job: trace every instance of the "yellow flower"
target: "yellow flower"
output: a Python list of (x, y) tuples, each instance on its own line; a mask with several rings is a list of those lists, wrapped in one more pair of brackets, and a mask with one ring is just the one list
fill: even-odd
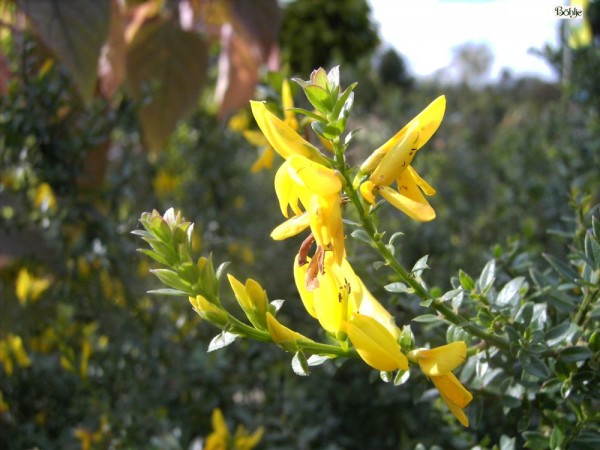
[(52, 189), (50, 185), (44, 182), (40, 184), (37, 188), (35, 192), (34, 199), (34, 205), (44, 211), (52, 210), (56, 209), (57, 203), (56, 198)]
[(50, 286), (52, 278), (48, 276), (44, 277), (33, 277), (26, 268), (21, 268), (16, 279), (16, 294), (17, 298), (22, 305), (24, 305), (29, 301), (33, 302), (38, 300), (43, 292)]
[(213, 428), (213, 432), (207, 437), (204, 446), (204, 450), (252, 450), (260, 441), (264, 433), (264, 427), (259, 427), (254, 433), (250, 434), (243, 426), (238, 426), (232, 440), (227, 424), (220, 409), (217, 408), (213, 411), (211, 419)]
[(204, 319), (208, 321), (217, 325), (225, 325), (228, 321), (227, 313), (222, 309), (218, 306), (210, 302), (204, 297), (202, 295), (198, 295), (195, 297), (189, 297), (189, 300), (193, 307), (196, 312)]
[(247, 279), (245, 285), (228, 273), (229, 281), (235, 296), (239, 304), (248, 318), (255, 327), (262, 330), (266, 329), (266, 313), (268, 309), (268, 300), (266, 292), (259, 283), (252, 279)]
[(292, 155), (300, 155), (325, 165), (328, 162), (316, 147), (304, 139), (288, 124), (280, 119), (268, 110), (264, 102), (251, 101), (251, 108), (256, 121), (259, 127), (268, 141), (277, 153), (281, 155), (284, 159), (288, 159)]
[(0, 342), (0, 361), (3, 364), (5, 373), (9, 376), (14, 372), (15, 362), (19, 367), (24, 368), (29, 367), (31, 363), (26, 351), (25, 351), (21, 337), (9, 333), (6, 338)]
[(2, 391), (0, 391), (0, 415), (9, 410), (9, 406), (8, 403), (5, 402)]
[(443, 346), (432, 349), (420, 349), (414, 350), (409, 353), (409, 358), (414, 361), (418, 361), (421, 369), (425, 375), (429, 377), (439, 392), (442, 398), (452, 413), (460, 422), (463, 426), (468, 427), (469, 421), (463, 410), (473, 399), (472, 394), (465, 388), (451, 371), (460, 365), (465, 361), (467, 348), (465, 342), (461, 341), (457, 341)]
[(369, 365), (374, 368), (381, 371), (408, 370), (408, 361), (405, 355), (401, 351), (399, 343), (386, 327), (374, 318), (361, 314), (354, 314), (347, 324), (347, 332), (350, 340), (363, 360)]
[[(278, 168), (275, 178), (275, 188), (282, 213), (288, 220), (274, 229), (270, 236), (277, 241), (296, 235), (310, 226), (313, 235), (318, 245), (326, 250), (332, 250), (339, 265), (345, 253), (340, 197), (342, 183), (336, 171), (328, 168), (299, 155), (293, 155)], [(294, 216), (290, 218), (289, 209), (293, 212)]]
[[(429, 221), (435, 219), (435, 212), (423, 195), (435, 195), (435, 189), (422, 179), (410, 165), (416, 153), (433, 135), (441, 123), (445, 109), (445, 96), (440, 96), (435, 100), (410, 122), (383, 145), (373, 152), (367, 160), (362, 164), (355, 180), (356, 186), (365, 175), (370, 174), (369, 179), (360, 185), (360, 192), (367, 202), (374, 204), (376, 194), (380, 195), (394, 206), (412, 218), (419, 221)], [(397, 184), (397, 190), (390, 186), (395, 180)]]
[(267, 329), (274, 343), (275, 343), (288, 351), (296, 351), (296, 341), (312, 342), (312, 340), (294, 331), (282, 324), (268, 311), (266, 314)]
[(168, 170), (160, 169), (153, 180), (153, 185), (155, 193), (161, 198), (164, 198), (176, 190), (180, 184), (180, 179), (175, 175), (167, 171)]

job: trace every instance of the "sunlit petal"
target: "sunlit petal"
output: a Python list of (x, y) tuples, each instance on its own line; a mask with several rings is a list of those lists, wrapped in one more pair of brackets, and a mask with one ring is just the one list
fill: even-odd
[(336, 262), (340, 265), (345, 254), (344, 243), (344, 238), (340, 199), (338, 195), (324, 197), (314, 195), (310, 202), (308, 210), (311, 230), (317, 243), (326, 250), (333, 250)]
[(460, 365), (465, 361), (467, 349), (466, 345), (464, 341), (458, 341), (449, 344), (431, 349), (420, 349), (410, 352), (417, 358), (422, 371), (426, 376), (439, 376), (444, 375), (450, 372)]
[(432, 221), (435, 217), (435, 212), (428, 202), (420, 192), (416, 195), (421, 197), (420, 201), (416, 201), (386, 186), (378, 187), (378, 193), (391, 204), (415, 220), (423, 222)]
[(445, 375), (441, 376), (429, 377), (439, 392), (451, 402), (462, 408), (464, 408), (472, 401), (473, 397), (471, 393), (463, 386), (453, 373), (450, 372)]
[(342, 183), (339, 177), (335, 171), (312, 161), (302, 156), (297, 155), (293, 155), (287, 161), (297, 183), (305, 186), (314, 193), (321, 196), (330, 196), (339, 193), (342, 188)]
[(306, 287), (306, 276), (308, 268), (309, 268), (310, 258), (307, 258), (307, 263), (302, 265), (298, 265), (298, 256), (296, 256), (294, 263), (294, 277), (296, 286), (299, 293), (302, 301), (307, 311), (312, 317), (317, 318), (314, 305), (314, 295), (312, 291), (308, 291)]
[(400, 336), (400, 331), (395, 322), (393, 317), (383, 306), (379, 301), (374, 298), (360, 279), (359, 279), (361, 290), (361, 300), (358, 309), (359, 313), (362, 315), (368, 316), (373, 318), (386, 328), (389, 333), (396, 339)]
[(317, 148), (304, 139), (292, 128), (268, 110), (264, 102), (250, 101), (253, 114), (260, 129), (273, 147), (282, 157), (286, 159), (295, 154), (305, 156), (306, 158), (326, 164), (326, 160)]
[(389, 331), (374, 318), (360, 314), (354, 314), (351, 319), (347, 324), (347, 333), (352, 343), (361, 357), (367, 364), (376, 369), (381, 371), (408, 370), (408, 361), (405, 355), (402, 354), (399, 344)]
[(303, 214), (293, 217), (284, 222), (278, 226), (272, 231), (270, 235), (272, 239), (277, 240), (283, 240), (296, 235), (303, 231), (310, 226), (310, 218), (307, 213), (303, 213)]

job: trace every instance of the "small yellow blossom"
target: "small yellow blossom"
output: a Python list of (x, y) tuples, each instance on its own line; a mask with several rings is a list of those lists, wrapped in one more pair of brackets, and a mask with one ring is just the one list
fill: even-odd
[(173, 193), (179, 187), (180, 183), (180, 179), (176, 176), (168, 171), (161, 168), (156, 175), (153, 180), (153, 185), (155, 193), (161, 198), (164, 198)]
[(56, 209), (57, 203), (56, 198), (52, 189), (50, 185), (44, 182), (39, 185), (36, 190), (34, 196), (34, 205), (43, 211), (51, 211)]
[(299, 333), (292, 330), (279, 322), (274, 315), (267, 311), (266, 315), (267, 329), (274, 343), (275, 343), (288, 351), (296, 351), (296, 342), (300, 341), (309, 342), (313, 342), (312, 340)]
[(0, 391), (0, 415), (4, 413), (5, 412), (9, 411), (9, 407), (8, 403), (5, 402), (2, 391)]
[(469, 421), (463, 410), (472, 400), (474, 396), (465, 388), (451, 371), (460, 365), (465, 361), (467, 348), (465, 342), (461, 341), (457, 341), (443, 346), (432, 349), (419, 349), (411, 351), (408, 356), (413, 361), (417, 361), (424, 374), (429, 377), (439, 392), (442, 398), (452, 413), (460, 422), (465, 427), (469, 427)]
[(25, 268), (21, 268), (16, 279), (16, 294), (17, 298), (22, 305), (25, 305), (29, 301), (34, 302), (38, 300), (43, 292), (51, 285), (52, 279), (50, 276), (40, 277), (35, 277)]
[(25, 368), (29, 367), (31, 364), (29, 357), (23, 346), (23, 342), (20, 336), (9, 334), (4, 339), (0, 341), (0, 360), (4, 367), (4, 372), (9, 376), (14, 373), (15, 362), (18, 367)]
[(202, 295), (198, 295), (195, 297), (189, 297), (189, 300), (193, 307), (196, 312), (204, 319), (212, 323), (219, 325), (225, 325), (228, 321), (227, 313), (223, 309), (216, 305), (210, 302), (204, 297)]
[[(435, 212), (423, 195), (435, 195), (435, 189), (422, 179), (410, 164), (416, 153), (431, 137), (439, 127), (445, 111), (445, 96), (440, 96), (382, 146), (375, 150), (361, 166), (355, 180), (355, 186), (366, 176), (370, 174), (369, 178), (361, 184), (359, 189), (364, 199), (374, 205), (376, 193), (380, 195), (390, 203), (416, 221), (429, 221), (435, 219)], [(397, 190), (389, 186), (395, 181), (397, 185)]]
[(213, 432), (207, 436), (204, 445), (204, 450), (251, 450), (258, 445), (264, 433), (264, 428), (260, 427), (253, 433), (249, 433), (244, 426), (238, 426), (233, 437), (231, 435), (220, 408), (216, 408), (213, 412), (211, 418)]
[(247, 279), (245, 285), (228, 273), (228, 279), (237, 300), (245, 314), (255, 327), (262, 330), (266, 329), (266, 313), (268, 309), (268, 300), (266, 292), (259, 283), (252, 279)]

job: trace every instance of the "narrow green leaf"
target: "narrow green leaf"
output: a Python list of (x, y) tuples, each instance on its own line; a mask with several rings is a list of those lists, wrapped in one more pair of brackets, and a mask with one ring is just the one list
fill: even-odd
[(360, 229), (356, 230), (355, 230), (351, 233), (351, 237), (367, 244), (371, 245), (371, 240), (369, 236), (364, 230)]
[(577, 273), (573, 268), (557, 258), (551, 255), (547, 254), (543, 254), (543, 256), (557, 273), (567, 281), (576, 281), (579, 277)]
[(384, 286), (384, 289), (389, 292), (400, 293), (412, 292), (412, 289), (407, 286), (406, 284), (399, 282), (394, 282)]
[(307, 360), (308, 366), (317, 366), (322, 364), (331, 359), (332, 358), (326, 355), (322, 355), (312, 354)]
[(597, 270), (600, 268), (600, 243), (592, 236), (591, 232), (587, 232), (585, 239), (585, 245), (586, 255), (589, 259), (594, 261), (595, 265), (594, 269)]
[(418, 276), (422, 273), (422, 271), (429, 268), (429, 267), (427, 263), (428, 259), (428, 255), (426, 255), (422, 257), (416, 262), (410, 272)]
[(430, 323), (434, 322), (441, 321), (441, 318), (439, 316), (432, 314), (425, 314), (416, 317), (412, 319), (412, 321), (422, 323)]
[(495, 279), (496, 261), (493, 259), (486, 263), (478, 280), (476, 284), (476, 290), (480, 293), (484, 293), (492, 286)]
[(174, 271), (167, 269), (155, 269), (151, 271), (154, 275), (158, 277), (161, 282), (170, 287), (175, 289), (180, 290), (190, 295), (193, 295), (193, 291), (189, 285), (179, 278), (179, 277)]
[(524, 287), (526, 281), (524, 277), (517, 277), (508, 282), (501, 290), (498, 295), (494, 301), (495, 304), (501, 307), (509, 306), (513, 306), (517, 304), (521, 297), (520, 291), (522, 287)]
[(223, 332), (214, 337), (209, 344), (207, 352), (215, 351), (225, 347), (233, 343), (239, 336), (231, 332), (223, 331)]
[(398, 386), (402, 385), (408, 381), (410, 377), (410, 370), (402, 371), (404, 370), (398, 370), (393, 380), (393, 382), (394, 386)]
[(148, 294), (157, 295), (172, 296), (176, 296), (180, 297), (182, 296), (186, 297), (189, 295), (184, 292), (176, 289), (165, 288), (160, 289), (152, 290), (151, 290), (147, 292)]
[(575, 346), (573, 347), (569, 347), (562, 350), (559, 356), (559, 359), (564, 362), (569, 363), (577, 362), (589, 359), (592, 355), (591, 351), (586, 347)]
[(291, 363), (293, 371), (300, 376), (309, 376), (309, 366), (306, 358), (303, 352), (297, 351), (294, 356)]
[(577, 330), (577, 326), (569, 321), (566, 321), (552, 328), (546, 332), (545, 338), (546, 344), (552, 347), (558, 344), (565, 343), (569, 343), (569, 342), (573, 335)]
[(474, 279), (461, 269), (459, 271), (459, 278), (461, 286), (467, 291), (470, 291), (474, 289), (475, 285)]

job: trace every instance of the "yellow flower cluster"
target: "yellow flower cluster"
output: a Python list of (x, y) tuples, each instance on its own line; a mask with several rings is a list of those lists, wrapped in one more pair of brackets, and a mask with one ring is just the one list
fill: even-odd
[(207, 436), (204, 445), (203, 450), (251, 450), (256, 447), (262, 438), (264, 432), (264, 428), (260, 427), (252, 433), (249, 433), (244, 426), (238, 426), (232, 437), (221, 410), (217, 408), (212, 411), (212, 422), (213, 432)]
[[(468, 420), (463, 410), (473, 397), (451, 372), (466, 359), (466, 345), (462, 341), (429, 350), (425, 349), (413, 350), (406, 356), (400, 344), (401, 331), (390, 313), (373, 296), (352, 268), (346, 256), (342, 215), (342, 207), (349, 189), (359, 193), (366, 206), (375, 205), (377, 194), (415, 220), (428, 221), (435, 219), (435, 212), (424, 196), (434, 194), (435, 190), (410, 166), (416, 152), (426, 144), (440, 125), (445, 111), (445, 96), (440, 96), (382, 146), (375, 150), (360, 167), (351, 185), (336, 169), (336, 163), (328, 158), (316, 147), (299, 134), (286, 111), (286, 120), (281, 120), (269, 110), (264, 102), (251, 101), (253, 115), (269, 146), (285, 160), (276, 172), (274, 184), (281, 211), (286, 220), (274, 229), (271, 235), (275, 240), (287, 239), (309, 229), (311, 234), (303, 244), (294, 262), (295, 283), (306, 310), (330, 336), (342, 343), (349, 341), (362, 359), (370, 366), (381, 371), (409, 370), (409, 361), (420, 365), (424, 374), (431, 379), (451, 411), (463, 425), (468, 426)], [(243, 285), (232, 283), (238, 301), (253, 323), (254, 311), (259, 309), (274, 343), (289, 344), (299, 340), (311, 341), (279, 323), (269, 311), (263, 313), (264, 305), (244, 299)], [(309, 88), (323, 103), (328, 81), (327, 75), (312, 73), (311, 84), (304, 82), (305, 93)], [(314, 242), (316, 249), (313, 256), (308, 256)], [(286, 93), (284, 104), (293, 105)], [(248, 282), (244, 290), (249, 293)]]

